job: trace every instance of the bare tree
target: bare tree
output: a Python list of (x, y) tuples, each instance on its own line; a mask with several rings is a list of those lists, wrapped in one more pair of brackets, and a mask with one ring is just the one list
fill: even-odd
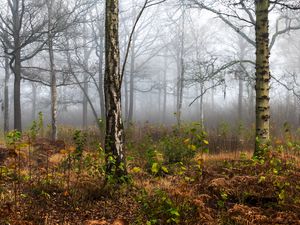
[(51, 87), (51, 129), (52, 127), (51, 137), (52, 141), (56, 141), (57, 137), (57, 84), (55, 68), (54, 62), (53, 35), (52, 31), (53, 23), (53, 12), (54, 0), (47, 0), (47, 4), (48, 20), (48, 43), (49, 63), (50, 67)]
[[(46, 43), (45, 39), (41, 39), (46, 32), (44, 29), (46, 20), (43, 16), (39, 14), (40, 12), (41, 5), (34, 2), (22, 0), (7, 0), (9, 11), (7, 14), (3, 13), (0, 15), (1, 25), (0, 24), (1, 41), (4, 47), (5, 53), (10, 57), (10, 66), (13, 72), (15, 80), (14, 83), (14, 128), (18, 130), (22, 130), (21, 109), (21, 63), (34, 57), (37, 53), (41, 51)], [(32, 46), (32, 50), (25, 53), (24, 49), (28, 49), (29, 44)]]

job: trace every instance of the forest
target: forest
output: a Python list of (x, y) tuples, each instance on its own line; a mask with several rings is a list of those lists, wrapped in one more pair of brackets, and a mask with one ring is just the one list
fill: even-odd
[(0, 225), (185, 225), (300, 225), (300, 0), (0, 0)]

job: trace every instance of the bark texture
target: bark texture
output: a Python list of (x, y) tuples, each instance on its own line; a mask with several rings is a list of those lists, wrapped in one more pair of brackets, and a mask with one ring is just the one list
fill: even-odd
[(99, 61), (99, 89), (100, 103), (101, 119), (103, 119), (105, 115), (104, 95), (103, 86), (103, 64), (104, 42), (104, 37), (101, 33), (100, 40), (100, 49), (99, 51), (100, 53), (98, 57)]
[(106, 118), (106, 134), (105, 141), (106, 163), (106, 171), (107, 175), (112, 175), (117, 178), (119, 178), (126, 174), (124, 150), (124, 134), (122, 117), (121, 112), (121, 87), (122, 81), (120, 71), (120, 56), (118, 31), (119, 29), (119, 0), (107, 0), (106, 3), (105, 46), (106, 51), (105, 54), (105, 66), (104, 89), (105, 96)]
[(177, 125), (180, 126), (181, 124), (181, 114), (183, 99), (184, 78), (184, 43), (185, 39), (184, 35), (185, 29), (185, 10), (183, 5), (182, 7), (181, 25), (180, 30), (180, 48), (178, 52), (177, 61), (177, 102), (176, 113)]
[(31, 112), (32, 116), (31, 114), (32, 117), (31, 118), (33, 122), (36, 118), (37, 100), (37, 88), (36, 83), (32, 83), (32, 114)]
[(256, 34), (256, 88), (255, 86), (256, 94), (256, 143), (254, 155), (256, 157), (261, 157), (264, 155), (264, 151), (269, 142), (270, 134), (270, 127), (269, 123), (270, 119), (269, 90), (270, 75), (269, 64), (269, 33), (268, 29), (269, 27), (268, 12), (269, 4), (269, 0), (255, 0), (256, 20), (256, 28), (255, 26)]
[(53, 40), (52, 25), (52, 20), (53, 14), (52, 16), (53, 6), (53, 0), (47, 0), (48, 16), (48, 43), (49, 51), (48, 49), (49, 57), (50, 68), (51, 84), (51, 137), (52, 141), (56, 141), (57, 139), (57, 82), (55, 69), (54, 60)]
[(10, 66), (14, 74), (14, 129), (19, 130), (17, 131), (22, 131), (21, 106), (21, 42), (20, 38), (21, 22), (19, 9), (20, 7), (20, 2), (16, 0), (11, 3), (14, 3), (10, 6), (13, 19), (13, 25), (12, 23), (13, 31), (13, 49), (15, 50), (13, 54), (13, 58), (10, 62)]
[(10, 76), (9, 65), (9, 60), (6, 56), (5, 61), (5, 72), (4, 89), (4, 100), (3, 104), (4, 116), (4, 131), (6, 134), (9, 130), (9, 92), (8, 85)]
[[(14, 65), (12, 68), (15, 77), (14, 82), (14, 129), (20, 131), (22, 131), (22, 127), (21, 110), (21, 53), (19, 49), (19, 47), (16, 51), (15, 55), (14, 53), (15, 60)], [(15, 39), (15, 46), (20, 46), (19, 43), (19, 39), (18, 37), (16, 41)]]
[(130, 91), (129, 96), (129, 103), (128, 120), (128, 124), (131, 124), (133, 121), (134, 102), (134, 98), (135, 78), (135, 35), (133, 35), (131, 49), (131, 55), (130, 70), (130, 74), (129, 87)]

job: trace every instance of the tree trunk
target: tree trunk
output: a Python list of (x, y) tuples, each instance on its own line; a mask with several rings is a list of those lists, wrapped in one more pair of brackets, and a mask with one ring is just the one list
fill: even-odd
[[(129, 108), (129, 92), (128, 85), (129, 87), (128, 83), (129, 85), (128, 79), (128, 75), (126, 71), (126, 68), (127, 64), (126, 62), (125, 67), (123, 78), (124, 92), (125, 99), (123, 103), (123, 104), (125, 107), (125, 115), (126, 125), (128, 124)], [(127, 48), (126, 44), (124, 44), (123, 49), (124, 47), (123, 51), (125, 55), (126, 54)], [(127, 41), (127, 36), (126, 34), (124, 42), (126, 43)]]
[(239, 56), (239, 60), (241, 61), (237, 71), (239, 87), (238, 92), (238, 123), (243, 123), (243, 109), (244, 105), (243, 102), (244, 86), (244, 82), (243, 77), (244, 79), (244, 70), (241, 62), (244, 60), (245, 55), (246, 43), (244, 39), (239, 35), (238, 36), (238, 42)]
[(36, 108), (37, 92), (37, 88), (35, 83), (32, 83), (32, 120), (33, 122), (36, 118)]
[(136, 61), (132, 58), (135, 56), (131, 56), (130, 74), (129, 83), (129, 102), (128, 119), (128, 124), (131, 124), (133, 120), (133, 116), (134, 100), (134, 61)]
[[(293, 120), (290, 119), (292, 119), (290, 115), (291, 109), (291, 105), (290, 94), (289, 90), (286, 90), (286, 94), (285, 107), (286, 105), (285, 110), (285, 116), (284, 121), (285, 119), (284, 123), (285, 122), (291, 123), (289, 122)], [(291, 86), (290, 84), (289, 86)]]
[(99, 90), (100, 104), (100, 108), (101, 116), (100, 114), (101, 119), (104, 119), (105, 115), (104, 95), (103, 86), (103, 79), (104, 81), (103, 74), (103, 62), (104, 44), (104, 38), (102, 34), (101, 33), (100, 40), (99, 58)]
[(4, 89), (4, 100), (3, 104), (4, 114), (4, 131), (6, 134), (9, 130), (9, 94), (8, 85), (10, 76), (9, 65), (9, 60), (6, 56), (5, 61), (5, 72)]
[(269, 24), (268, 16), (269, 0), (255, 0), (256, 22), (256, 26), (255, 28), (256, 34), (256, 96), (256, 144), (254, 153), (254, 157), (264, 157), (265, 150), (269, 143), (270, 135), (270, 127), (269, 123), (270, 119), (269, 90), (270, 75), (269, 64), (269, 34), (268, 30)]
[(181, 112), (183, 99), (183, 95), (184, 75), (184, 46), (185, 18), (185, 10), (183, 5), (182, 8), (181, 24), (180, 31), (180, 45), (179, 56), (177, 60), (177, 70), (178, 74), (177, 85), (177, 108), (176, 112), (177, 124), (179, 127), (181, 124)]
[(10, 66), (14, 74), (14, 129), (20, 131), (22, 131), (21, 103), (21, 42), (20, 37), (21, 25), (19, 7), (19, 1), (14, 1), (11, 8), (11, 11), (13, 19), (13, 44), (14, 52), (12, 60), (11, 58)]
[(55, 69), (54, 60), (53, 39), (53, 35), (51, 31), (52, 29), (52, 16), (53, 4), (53, 0), (47, 0), (48, 18), (48, 44), (49, 50), (48, 48), (49, 58), (50, 67), (51, 85), (51, 133), (51, 137), (52, 141), (56, 141), (57, 139), (57, 82)]
[[(84, 90), (82, 104), (82, 114), (83, 118), (82, 122), (83, 129), (87, 129), (88, 123), (88, 102), (87, 97), (89, 93), (89, 89), (88, 82), (89, 77), (87, 73), (85, 71), (84, 74), (84, 84), (83, 86)], [(84, 35), (83, 40), (84, 50), (84, 61), (83, 63), (85, 68), (88, 69), (88, 62), (90, 55), (87, 48), (86, 32), (86, 24), (84, 24), (83, 27), (83, 31)]]
[(166, 121), (166, 117), (167, 101), (167, 62), (168, 64), (167, 57), (167, 52), (164, 58), (164, 67), (163, 84), (163, 95), (164, 93), (163, 100), (163, 123), (167, 122)]
[(15, 60), (13, 68), (14, 74), (14, 118), (14, 129), (20, 131), (22, 131), (21, 106), (21, 53), (19, 48), (18, 48), (15, 53)]
[(238, 94), (238, 121), (236, 122), (241, 123), (243, 122), (243, 99), (244, 85), (242, 77), (242, 72), (240, 69), (238, 72), (238, 81), (239, 85)]
[(85, 91), (86, 94), (83, 93), (83, 97), (82, 108), (83, 112), (82, 110), (82, 125), (83, 129), (87, 129), (87, 125), (88, 121), (87, 123), (88, 106), (88, 101), (86, 95), (88, 95), (89, 90), (88, 89), (88, 76), (85, 72), (84, 74), (84, 83), (83, 87)]
[(211, 91), (211, 110), (212, 116), (215, 112), (215, 97), (214, 99), (215, 93), (215, 88), (212, 88)]
[[(88, 95), (88, 93), (86, 93), (84, 88), (82, 84), (74, 72), (72, 68), (72, 61), (71, 56), (69, 51), (66, 51), (68, 67), (68, 69), (70, 73), (73, 77), (81, 90), (87, 99), (87, 101), (89, 105), (90, 106), (95, 119), (95, 121), (100, 131), (102, 130), (99, 121), (98, 122), (99, 117), (94, 106), (92, 101)], [(67, 44), (66, 49), (69, 49), (69, 39), (67, 39), (66, 44)]]
[(105, 68), (104, 89), (105, 95), (106, 117), (106, 131), (105, 142), (106, 164), (106, 174), (114, 177), (118, 179), (127, 174), (125, 162), (124, 147), (124, 135), (121, 106), (121, 85), (122, 83), (120, 71), (120, 61), (119, 38), (119, 0), (106, 0), (106, 10), (105, 17), (106, 15), (105, 34), (105, 50), (106, 48), (105, 57)]
[(124, 93), (125, 101), (124, 99), (125, 111), (125, 116), (126, 124), (128, 124), (128, 120), (129, 110), (128, 106), (129, 104), (129, 97), (128, 92), (129, 94), (128, 85), (128, 79), (126, 71), (124, 71), (123, 81), (124, 85)]
[(135, 67), (135, 35), (133, 35), (132, 39), (131, 52), (131, 56), (130, 71), (129, 88), (130, 93), (129, 94), (129, 105), (128, 120), (128, 124), (131, 124), (133, 120), (134, 101), (134, 85)]
[(204, 89), (204, 85), (202, 82), (200, 85), (200, 122), (203, 129), (204, 125), (204, 109), (203, 105)]
[(158, 106), (158, 122), (161, 123), (162, 121), (161, 105), (161, 101), (162, 87), (162, 80), (160, 74), (158, 78), (159, 83), (158, 96), (157, 94)]

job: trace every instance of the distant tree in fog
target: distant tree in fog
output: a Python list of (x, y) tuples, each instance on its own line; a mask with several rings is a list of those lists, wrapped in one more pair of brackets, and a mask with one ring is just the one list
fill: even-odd
[(6, 55), (4, 59), (5, 79), (4, 77), (4, 89), (2, 106), (2, 110), (4, 113), (3, 119), (4, 125), (3, 129), (6, 134), (9, 130), (9, 122), (10, 118), (9, 113), (9, 104), (10, 106), (9, 99), (9, 89), (8, 84), (9, 86), (10, 72), (9, 59), (7, 55)]
[(49, 62), (50, 69), (51, 85), (51, 129), (52, 127), (51, 135), (52, 141), (56, 141), (57, 137), (57, 84), (55, 68), (54, 59), (53, 32), (52, 33), (53, 23), (53, 15), (55, 0), (46, 0), (48, 19), (48, 39), (47, 46), (48, 44)]
[(41, 13), (41, 4), (35, 1), (15, 0), (7, 0), (7, 4), (4, 4), (3, 10), (9, 9), (5, 12), (0, 14), (1, 25), (0, 26), (0, 36), (2, 44), (4, 48), (5, 54), (9, 57), (11, 69), (14, 75), (14, 129), (22, 131), (21, 106), (21, 67), (23, 62), (32, 58), (44, 48), (47, 40), (44, 35), (46, 34), (45, 25), (47, 23), (47, 19)]

